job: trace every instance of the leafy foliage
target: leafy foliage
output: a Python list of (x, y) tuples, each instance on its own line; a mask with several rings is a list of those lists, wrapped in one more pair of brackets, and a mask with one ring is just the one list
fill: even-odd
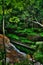
[[(43, 63), (43, 59), (42, 58), (43, 58), (43, 53), (42, 53), (43, 51), (42, 51), (43, 49), (42, 49), (43, 47), (42, 47), (42, 43), (40, 43), (36, 41), (29, 40), (30, 37), (29, 36), (31, 36), (32, 39), (33, 39), (33, 36), (34, 36), (34, 38), (36, 39), (35, 36), (39, 35), (41, 37), (43, 38), (43, 28), (40, 27), (39, 25), (36, 25), (36, 24), (32, 23), (32, 21), (37, 21), (40, 22), (43, 25), (43, 0), (4, 0), (4, 9), (6, 9), (4, 10), (4, 16), (5, 16), (5, 32), (6, 32), (6, 34), (10, 38), (14, 40), (22, 42), (23, 44), (26, 44), (29, 45), (31, 48), (35, 48), (36, 49), (38, 47), (38, 51), (36, 50), (36, 52), (33, 53), (33, 51), (32, 52), (26, 49), (24, 49), (23, 47), (21, 51), (24, 50), (26, 53), (30, 54), (30, 53), (33, 54), (34, 57), (37, 60)], [(3, 4), (2, 4), (2, 0), (0, 0), (0, 29), (2, 29), (3, 8), (2, 8)], [(18, 48), (21, 49), (21, 47), (20, 46), (17, 46)], [(12, 32), (12, 30), (14, 31)], [(14, 64), (17, 65), (17, 64)], [(10, 30), (10, 29), (12, 29)], [(11, 31), (9, 32), (9, 31)], [(29, 53), (29, 52), (31, 52)], [(40, 59), (42, 59), (40, 60)], [(9, 29), (9, 30), (8, 30)], [(15, 34), (16, 33), (16, 34)], [(31, 43), (30, 42), (31, 42)], [(27, 62), (27, 61), (26, 61)], [(22, 65), (22, 64), (21, 65)], [(26, 65), (27, 65), (27, 64)]]

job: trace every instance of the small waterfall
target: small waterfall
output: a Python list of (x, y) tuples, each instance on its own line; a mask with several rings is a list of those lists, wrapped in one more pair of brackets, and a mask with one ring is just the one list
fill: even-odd
[(26, 53), (22, 52), (18, 49), (11, 43), (9, 43), (9, 47), (10, 46), (19, 53), (23, 55), (24, 56), (26, 56)]

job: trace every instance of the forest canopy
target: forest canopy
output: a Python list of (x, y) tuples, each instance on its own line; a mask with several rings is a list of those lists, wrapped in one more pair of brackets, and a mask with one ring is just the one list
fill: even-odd
[[(5, 10), (4, 11), (6, 22), (12, 22), (16, 23), (21, 22), (18, 24), (22, 23), (22, 20), (24, 24), (27, 23), (27, 27), (31, 21), (37, 21), (41, 23), (42, 23), (43, 19), (43, 0), (4, 0), (4, 8)], [(0, 20), (2, 19), (3, 9), (2, 11), (3, 7), (2, 9), (3, 4), (2, 6), (2, 0), (0, 0), (0, 18), (1, 16)]]

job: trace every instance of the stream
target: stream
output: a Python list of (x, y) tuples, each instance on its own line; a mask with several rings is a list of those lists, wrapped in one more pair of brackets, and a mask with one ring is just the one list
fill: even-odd
[[(7, 46), (21, 54), (22, 54), (25, 58), (27, 54), (23, 52), (22, 52), (18, 49), (11, 43), (8, 43), (10, 44), (5, 46)], [(31, 59), (33, 58), (30, 58), (29, 60), (34, 62), (34, 64), (35, 65), (43, 65), (43, 64), (42, 64), (39, 62), (35, 62), (36, 61)], [(9, 60), (8, 58), (7, 61)]]
[(11, 43), (9, 43), (10, 46), (19, 53), (23, 55), (24, 56), (26, 56), (26, 53), (22, 52), (18, 49)]

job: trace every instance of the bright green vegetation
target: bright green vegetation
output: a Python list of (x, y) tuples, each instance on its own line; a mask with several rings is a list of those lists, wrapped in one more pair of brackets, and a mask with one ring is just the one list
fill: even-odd
[(38, 44), (40, 44), (38, 48), (38, 49), (34, 54), (35, 59), (42, 63), (43, 63), (43, 51), (42, 53), (43, 49), (43, 42)]

